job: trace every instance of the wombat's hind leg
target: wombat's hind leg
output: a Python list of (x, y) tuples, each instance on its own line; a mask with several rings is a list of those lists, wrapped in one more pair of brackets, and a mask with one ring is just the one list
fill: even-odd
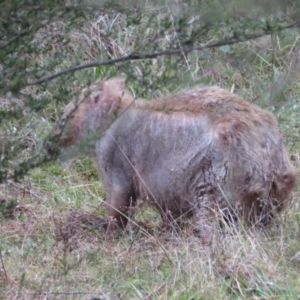
[(109, 193), (106, 201), (108, 208), (108, 214), (110, 218), (108, 226), (106, 231), (113, 231), (119, 228), (124, 229), (128, 221), (128, 216), (130, 212), (134, 207), (136, 201), (136, 197), (127, 189), (122, 189), (114, 187)]

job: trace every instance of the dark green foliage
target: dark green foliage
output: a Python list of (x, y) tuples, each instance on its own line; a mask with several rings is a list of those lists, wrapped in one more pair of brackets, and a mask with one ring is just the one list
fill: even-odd
[(4, 218), (12, 218), (13, 216), (14, 211), (18, 204), (16, 200), (11, 200), (7, 201), (4, 199), (0, 199), (0, 212)]
[[(29, 79), (41, 75), (45, 74), (45, 72), (53, 70), (54, 65), (48, 64), (41, 66), (36, 62), (40, 54), (52, 52), (54, 56), (58, 54), (53, 51), (53, 43), (65, 46), (68, 38), (55, 31), (60, 29), (55, 24), (59, 21), (64, 19), (68, 20), (68, 28), (74, 21), (78, 22), (82, 16), (82, 8), (78, 5), (72, 4), (68, 4), (64, 1), (45, 1), (25, 0), (23, 1), (13, 0), (11, 1), (5, 1), (1, 3), (0, 22), (0, 30), (3, 34), (1, 35), (0, 44), (1, 69), (0, 76), (0, 94), (5, 95), (6, 92), (18, 93), (20, 89), (26, 86)], [(48, 31), (43, 36), (42, 30)], [(69, 29), (65, 28), (65, 35)], [(59, 63), (57, 59), (56, 65)]]

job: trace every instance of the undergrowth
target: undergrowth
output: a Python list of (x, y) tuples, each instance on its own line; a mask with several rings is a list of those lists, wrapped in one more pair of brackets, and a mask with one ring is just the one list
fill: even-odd
[[(224, 228), (210, 236), (203, 235), (199, 236), (188, 226), (179, 233), (163, 229), (158, 212), (150, 207), (139, 205), (132, 221), (124, 232), (113, 236), (106, 234), (104, 229), (105, 219), (105, 192), (102, 185), (98, 180), (96, 168), (91, 158), (83, 155), (68, 161), (50, 163), (35, 169), (21, 182), (8, 181), (0, 190), (0, 299), (217, 299), (300, 299), (300, 230), (299, 195), (297, 190), (289, 208), (267, 228), (248, 228), (238, 223), (229, 228)], [(241, 95), (248, 101), (270, 110), (278, 117), (283, 135), (295, 166), (299, 169), (299, 100), (300, 96), (299, 61), (300, 32), (298, 28), (254, 40), (186, 55), (175, 66), (173, 58), (130, 63), (137, 77), (127, 77), (127, 89), (138, 97), (152, 98), (198, 84), (207, 85), (220, 85)], [(113, 16), (105, 12), (90, 20), (86, 20), (83, 27), (70, 32), (72, 50), (62, 65), (69, 68), (73, 61), (108, 56), (113, 58), (124, 55), (133, 49), (137, 38), (146, 40), (158, 38), (160, 43), (168, 43), (168, 32), (158, 37), (152, 37), (151, 27), (143, 37), (138, 36), (144, 22), (122, 27), (122, 15)], [(27, 141), (20, 154), (22, 158), (43, 146), (39, 139), (48, 134), (64, 103), (52, 100), (46, 108), (33, 114), (29, 120), (22, 119), (27, 125), (21, 137)], [(77, 84), (65, 88), (67, 93), (76, 93), (90, 80), (112, 76), (124, 76), (124, 66), (97, 67), (76, 75)], [(162, 85), (139, 85), (148, 73), (155, 74), (157, 81), (163, 76)], [(54, 85), (43, 96), (55, 99), (59, 88)], [(221, 30), (204, 36), (207, 41), (227, 33)], [(110, 39), (103, 33), (114, 28), (114, 39)], [(35, 97), (38, 90), (33, 88), (25, 91)], [(50, 57), (35, 57), (38, 63)], [(12, 129), (20, 124), (8, 124)], [(161, 17), (157, 14), (157, 26)], [(165, 80), (169, 75), (170, 81)]]

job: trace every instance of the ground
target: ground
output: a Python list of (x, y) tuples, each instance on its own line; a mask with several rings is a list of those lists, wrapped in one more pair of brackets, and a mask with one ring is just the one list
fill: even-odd
[[(300, 225), (299, 190), (295, 191), (291, 205), (267, 227), (250, 228), (239, 222), (221, 228), (213, 233), (196, 232), (187, 224), (180, 232), (164, 229), (159, 214), (154, 208), (141, 206), (136, 209), (134, 218), (125, 231), (110, 235), (106, 233), (103, 225), (107, 219), (105, 215), (105, 190), (98, 179), (95, 166), (90, 158), (83, 155), (64, 162), (53, 161), (33, 169), (21, 182), (9, 181), (0, 188), (0, 299), (203, 299), (298, 299), (300, 295)], [(143, 87), (134, 79), (127, 78), (128, 89), (134, 93), (142, 93), (143, 89), (148, 90), (142, 95), (149, 99), (198, 84), (212, 85), (217, 84), (242, 96), (247, 100), (272, 111), (278, 117), (285, 144), (298, 171), (300, 166), (299, 137), (300, 88), (298, 59), (300, 30), (296, 28), (277, 34), (230, 46), (226, 46), (188, 55), (178, 65), (179, 78), (175, 68), (168, 71), (168, 60), (131, 63), (137, 75), (148, 70), (158, 81), (157, 89)], [(74, 31), (70, 33), (72, 49), (70, 56), (82, 55), (86, 60), (95, 58), (108, 44), (111, 57), (125, 55), (134, 42), (143, 23), (122, 28), (121, 16), (113, 17), (104, 12), (100, 17), (85, 22), (86, 31)], [(39, 141), (47, 136), (63, 105), (51, 102), (46, 109), (35, 114), (23, 134), (28, 141), (27, 147), (20, 152), (20, 157), (26, 157), (27, 153), (40, 147)], [(104, 67), (93, 70), (95, 77), (124, 76), (124, 68)], [(97, 32), (106, 26), (115, 28), (115, 36), (109, 40)], [(79, 90), (85, 84), (81, 83), (67, 87), (71, 90)], [(46, 92), (56, 96), (55, 83)], [(71, 66), (73, 61), (66, 59), (62, 65)], [(37, 91), (33, 88), (24, 91), (36, 95)], [(159, 41), (167, 44), (168, 38), (167, 34)], [(144, 42), (153, 37), (150, 29)], [(225, 32), (216, 32), (215, 40)], [(207, 36), (202, 42), (209, 41)], [(38, 58), (39, 63), (44, 59)]]

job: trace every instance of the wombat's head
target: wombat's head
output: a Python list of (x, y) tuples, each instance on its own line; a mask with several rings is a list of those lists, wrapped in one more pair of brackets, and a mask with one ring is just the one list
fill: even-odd
[(84, 90), (80, 96), (69, 103), (64, 110), (61, 118), (52, 129), (50, 137), (56, 139), (59, 145), (64, 147), (71, 146), (80, 142), (91, 141), (90, 136), (93, 135), (94, 142), (100, 139), (101, 135), (108, 127), (118, 115), (122, 108), (130, 103), (133, 99), (132, 97), (125, 93), (125, 84), (124, 79), (117, 78), (108, 80)]

